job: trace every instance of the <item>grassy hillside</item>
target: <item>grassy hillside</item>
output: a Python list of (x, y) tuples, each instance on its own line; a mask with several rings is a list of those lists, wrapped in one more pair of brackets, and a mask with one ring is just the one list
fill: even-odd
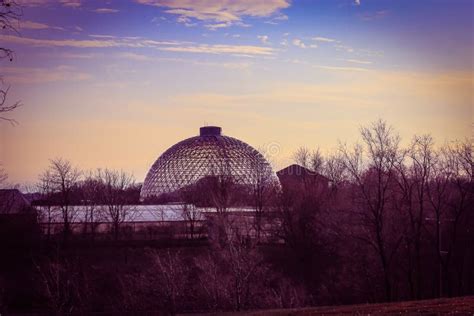
[(330, 306), (310, 308), (257, 311), (238, 313), (230, 313), (225, 315), (250, 315), (254, 316), (263, 315), (296, 315), (300, 316), (313, 315), (398, 315), (466, 315), (474, 316), (474, 296), (468, 296), (470, 297), (449, 298), (415, 301), (410, 301), (394, 303), (368, 304), (340, 306)]

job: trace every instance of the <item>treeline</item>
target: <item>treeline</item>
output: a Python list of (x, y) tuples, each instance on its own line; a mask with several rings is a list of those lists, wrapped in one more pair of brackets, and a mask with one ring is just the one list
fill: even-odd
[[(437, 147), (430, 135), (416, 136), (404, 147), (395, 131), (383, 121), (378, 121), (361, 129), (360, 144), (351, 146), (341, 143), (333, 154), (324, 156), (318, 150), (300, 149), (294, 155), (295, 161), (301, 168), (281, 174), (281, 187), (277, 187), (269, 174), (257, 172), (254, 181), (245, 191), (247, 205), (254, 206), (253, 216), (234, 214), (229, 209), (241, 203), (242, 192), (223, 166), (221, 174), (180, 191), (189, 228), (200, 217), (193, 205), (204, 202), (216, 209), (215, 215), (206, 219), (207, 242), (185, 247), (155, 248), (100, 247), (92, 242), (89, 247), (79, 249), (61, 246), (44, 248), (41, 252), (34, 252), (27, 275), (32, 281), (30, 308), (59, 314), (100, 312), (107, 313), (159, 311), (167, 313), (283, 308), (320, 305), (383, 302), (474, 294), (474, 193), (472, 145), (469, 141), (448, 143)], [(100, 202), (114, 210), (127, 210), (117, 206), (127, 188), (134, 188), (128, 176), (109, 171), (96, 178), (118, 195), (102, 193)], [(65, 213), (71, 206), (68, 188), (73, 186), (76, 172), (67, 162), (60, 161), (58, 169), (67, 169), (70, 178), (55, 174), (56, 194)]]
[(120, 197), (125, 203), (132, 204), (138, 204), (140, 195), (141, 184), (136, 183), (133, 176), (123, 171), (108, 169), (99, 169), (91, 171), (83, 171), (72, 165), (70, 161), (65, 160), (61, 158), (50, 160), (50, 165), (39, 177), (38, 182), (32, 189), (34, 197), (33, 204), (45, 206), (47, 205), (58, 206), (62, 204), (79, 205), (86, 205), (92, 203), (96, 204), (105, 203), (107, 191), (113, 191), (119, 193)]
[(361, 143), (351, 147), (341, 143), (337, 152), (325, 158), (318, 151), (312, 152), (303, 148), (294, 155), (298, 163), (316, 174), (327, 176), (329, 187), (315, 185), (317, 178), (306, 175), (298, 188), (284, 190), (280, 204), (282, 219), (282, 238), (298, 259), (294, 263), (299, 266), (295, 271), (303, 271), (306, 288), (312, 289), (315, 296), (327, 295), (336, 302), (393, 301), (470, 294), (474, 293), (474, 193), (472, 147), (471, 141), (449, 143), (437, 148), (430, 135), (415, 136), (407, 148), (401, 146), (399, 137), (392, 128), (381, 120), (361, 129)]
[(72, 233), (72, 224), (77, 221), (78, 206), (82, 207), (83, 217), (81, 221), (83, 233), (94, 239), (98, 223), (105, 220), (111, 224), (113, 237), (116, 241), (119, 237), (121, 225), (126, 221), (132, 209), (130, 206), (138, 204), (141, 186), (136, 184), (133, 176), (122, 171), (107, 169), (98, 169), (94, 171), (84, 172), (75, 167), (68, 161), (61, 159), (56, 159), (51, 161), (47, 170), (40, 176), (37, 188), (40, 197), (32, 203), (41, 207), (39, 219), (46, 227), (46, 234), (49, 239), (51, 232), (51, 225), (55, 220), (56, 214), (55, 210), (60, 209), (60, 223), (62, 223), (63, 240), (67, 241)]

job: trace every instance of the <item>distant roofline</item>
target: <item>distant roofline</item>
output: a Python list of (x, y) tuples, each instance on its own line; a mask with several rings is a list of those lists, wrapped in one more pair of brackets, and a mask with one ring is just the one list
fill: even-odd
[(277, 176), (283, 176), (287, 175), (292, 176), (300, 176), (304, 174), (302, 173), (306, 174), (321, 177), (326, 179), (330, 181), (327, 177), (319, 173), (313, 171), (309, 169), (298, 164), (294, 163), (295, 164), (288, 165), (287, 167), (283, 168), (276, 172)]

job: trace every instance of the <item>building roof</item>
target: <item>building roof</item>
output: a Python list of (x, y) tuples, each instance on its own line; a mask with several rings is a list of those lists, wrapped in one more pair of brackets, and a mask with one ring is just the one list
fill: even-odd
[(30, 208), (30, 203), (21, 192), (17, 189), (0, 189), (0, 214), (17, 214), (27, 212)]
[(249, 145), (235, 138), (222, 135), (220, 127), (214, 126), (200, 127), (200, 135), (182, 141), (169, 148), (157, 159), (150, 169), (145, 179), (141, 192), (141, 198), (158, 197), (164, 194), (169, 194), (196, 183), (201, 179), (211, 176), (231, 176), (235, 184), (247, 185), (253, 183), (257, 177), (265, 177), (273, 181), (278, 182), (276, 175), (263, 155)]
[(296, 164), (292, 164), (276, 172), (277, 176), (279, 177), (280, 181), (283, 179), (297, 179), (307, 177), (311, 177), (315, 179), (318, 179), (318, 181), (328, 181), (329, 183), (329, 179), (325, 176), (319, 173), (313, 171), (300, 165)]

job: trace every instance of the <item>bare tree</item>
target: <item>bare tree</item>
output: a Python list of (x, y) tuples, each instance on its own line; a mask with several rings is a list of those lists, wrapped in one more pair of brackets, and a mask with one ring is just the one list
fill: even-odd
[(120, 230), (121, 226), (128, 218), (130, 216), (131, 210), (125, 193), (126, 189), (133, 185), (134, 181), (132, 176), (122, 171), (118, 171), (107, 169), (103, 170), (97, 170), (98, 178), (101, 182), (101, 195), (102, 203), (105, 208), (105, 215), (112, 225), (112, 232), (115, 240), (119, 239)]
[[(452, 268), (453, 258), (456, 254), (462, 258), (466, 249), (459, 250), (457, 246), (460, 238), (461, 229), (472, 214), (472, 206), (474, 193), (472, 171), (473, 160), (472, 159), (472, 145), (469, 141), (447, 144), (441, 148), (437, 162), (434, 169), (434, 177), (430, 183), (428, 193), (429, 199), (434, 211), (435, 233), (434, 244), (437, 250), (439, 266), (439, 296), (448, 295), (452, 295), (452, 288), (450, 280), (450, 275)], [(465, 263), (460, 264), (460, 272), (458, 277), (460, 285), (462, 282), (462, 271)], [(446, 230), (446, 234), (442, 233)]]
[(324, 165), (324, 159), (318, 147), (314, 152), (305, 147), (301, 147), (293, 154), (293, 159), (296, 163), (304, 168), (303, 172), (300, 176), (302, 177), (304, 186), (304, 193), (308, 195), (313, 194), (312, 190), (317, 189), (318, 177), (322, 172)]
[(398, 184), (399, 191), (399, 195), (395, 202), (397, 208), (400, 212), (400, 216), (405, 219), (403, 227), (403, 237), (405, 245), (407, 269), (406, 270), (411, 296), (420, 300), (422, 294), (423, 276), (422, 259), (421, 255), (422, 247), (422, 236), (425, 226), (427, 208), (428, 200), (426, 196), (435, 154), (433, 147), (434, 143), (430, 135), (414, 136), (409, 149), (400, 151), (400, 157), (395, 166), (397, 173), (395, 178)]
[(81, 177), (81, 171), (72, 165), (69, 161), (60, 158), (51, 160), (49, 169), (43, 174), (49, 177), (49, 179), (43, 181), (48, 181), (51, 185), (55, 194), (58, 198), (57, 202), (59, 205), (61, 211), (63, 224), (64, 239), (67, 240), (71, 232), (71, 223), (77, 215), (76, 209), (73, 204), (73, 190), (76, 188), (77, 184)]
[(82, 199), (81, 204), (83, 205), (85, 214), (84, 219), (84, 234), (90, 234), (92, 239), (96, 238), (95, 237), (96, 230), (98, 223), (99, 212), (98, 201), (100, 200), (101, 188), (102, 188), (100, 179), (97, 179), (91, 171), (85, 178), (81, 186)]
[(0, 188), (2, 188), (5, 181), (8, 179), (8, 175), (4, 169), (1, 165), (0, 163)]
[(76, 265), (72, 262), (67, 260), (62, 261), (46, 259), (39, 263), (35, 263), (36, 271), (39, 277), (43, 292), (41, 293), (45, 296), (47, 305), (51, 315), (63, 315), (77, 312), (81, 304), (81, 291), (84, 285), (81, 281)]
[(258, 269), (262, 268), (263, 259), (257, 251), (251, 241), (238, 235), (233, 234), (226, 247), (224, 254), (230, 266), (230, 270), (232, 278), (231, 289), (235, 310), (239, 311), (244, 308), (248, 308), (251, 297), (251, 287), (254, 282), (253, 278), (256, 276)]
[(384, 121), (380, 120), (367, 127), (362, 127), (360, 131), (365, 146), (355, 145), (352, 151), (345, 146), (341, 144), (340, 151), (344, 158), (346, 168), (352, 178), (359, 193), (358, 198), (361, 208), (359, 216), (363, 234), (358, 237), (372, 247), (378, 257), (383, 274), (386, 301), (390, 301), (392, 297), (391, 263), (401, 241), (400, 237), (395, 237), (394, 241), (390, 240), (394, 231), (393, 223), (388, 215), (391, 186), (394, 180), (395, 166), (399, 160), (399, 137)]
[(258, 251), (257, 244), (245, 234), (241, 234), (240, 227), (234, 223), (226, 222), (226, 238), (225, 242), (217, 241), (219, 242), (211, 241), (213, 246), (208, 256), (199, 258), (197, 265), (202, 270), (201, 279), (202, 287), (210, 300), (209, 303), (214, 310), (228, 306), (237, 311), (249, 308), (250, 307), (256, 293), (254, 288), (262, 282), (261, 273), (265, 266), (263, 263), (263, 258)]
[(187, 223), (187, 229), (189, 229), (189, 235), (192, 240), (196, 235), (198, 222), (202, 220), (203, 216), (197, 206), (201, 198), (203, 191), (197, 186), (193, 186), (185, 188), (181, 191), (181, 197), (183, 202), (182, 207), (182, 214), (183, 218)]
[(257, 241), (260, 241), (262, 228), (262, 221), (264, 212), (270, 205), (272, 201), (275, 202), (275, 198), (279, 188), (279, 182), (275, 179), (270, 166), (264, 159), (254, 159), (250, 162), (253, 177), (252, 179), (250, 196), (252, 197), (255, 211), (255, 228), (257, 236)]
[(46, 170), (40, 177), (39, 181), (37, 185), (38, 191), (40, 192), (42, 200), (41, 209), (39, 216), (41, 217), (41, 221), (47, 225), (46, 229), (46, 233), (48, 240), (50, 239), (52, 231), (51, 232), (52, 227), (52, 223), (54, 219), (54, 211), (53, 202), (54, 186), (52, 182), (51, 170)]
[[(18, 22), (22, 13), (19, 5), (13, 0), (0, 0), (0, 29), (4, 31), (11, 32), (11, 31), (16, 32), (16, 25)], [(19, 102), (12, 103), (8, 103), (7, 98), (9, 87), (4, 88), (0, 88), (0, 119), (15, 124), (16, 121), (3, 115), (7, 113), (12, 111), (21, 105)], [(13, 51), (6, 47), (0, 46), (0, 59), (7, 59), (11, 62), (13, 59)], [(0, 75), (0, 85), (3, 85), (3, 81)]]
[(347, 174), (343, 156), (339, 153), (335, 153), (328, 155), (325, 161), (323, 172), (323, 175), (329, 180), (331, 187), (335, 190), (347, 180)]
[(157, 276), (159, 280), (158, 284), (160, 285), (160, 296), (166, 308), (167, 312), (173, 315), (177, 312), (180, 305), (182, 305), (181, 299), (183, 298), (186, 290), (187, 265), (182, 260), (179, 253), (172, 253), (168, 250), (164, 256), (155, 255), (154, 258), (156, 267), (158, 271), (158, 275)]
[(230, 160), (226, 158), (222, 158), (211, 167), (211, 173), (212, 175), (205, 179), (207, 188), (212, 204), (216, 209), (217, 214), (221, 217), (226, 214), (229, 207), (235, 203), (235, 193), (237, 185), (235, 182), (235, 178), (232, 173), (230, 164)]

